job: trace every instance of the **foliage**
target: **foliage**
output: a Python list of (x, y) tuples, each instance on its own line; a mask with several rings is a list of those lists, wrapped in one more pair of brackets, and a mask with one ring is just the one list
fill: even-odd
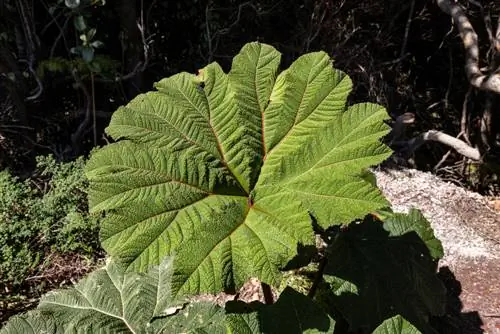
[[(346, 329), (402, 334), (414, 329), (405, 319), (422, 332), (432, 331), (427, 319), (443, 312), (444, 290), (435, 273), (437, 261), (442, 255), (442, 248), (424, 217), (416, 210), (407, 215), (392, 213), (367, 168), (385, 159), (391, 151), (378, 140), (387, 132), (385, 111), (379, 105), (365, 103), (346, 106), (346, 99), (351, 87), (349, 79), (343, 72), (333, 69), (330, 58), (323, 52), (310, 53), (300, 57), (287, 69), (279, 73), (280, 53), (267, 44), (248, 43), (234, 59), (228, 75), (215, 62), (200, 70), (198, 76), (182, 73), (160, 81), (156, 91), (141, 95), (115, 113), (107, 132), (117, 141), (94, 153), (85, 168), (90, 182), (89, 201), (92, 211), (106, 214), (101, 223), (101, 240), (111, 259), (107, 266), (91, 274), (73, 289), (51, 293), (43, 298), (38, 309), (8, 323), (6, 331), (15, 333), (31, 328), (64, 332), (77, 330), (85, 332), (208, 332), (267, 333), (342, 332)], [(304, 267), (318, 251), (314, 245), (316, 235), (327, 243), (326, 251), (320, 254), (314, 280), (306, 297), (287, 286), (273, 305), (227, 303), (224, 310), (209, 304), (185, 304), (187, 297), (205, 292), (234, 291), (252, 276), (274, 287), (282, 281), (282, 270)], [(319, 285), (322, 293), (314, 298)]]
[(319, 51), (302, 56), (286, 70), (277, 75), (280, 53), (266, 44), (252, 43), (246, 45), (235, 59), (230, 74), (225, 74), (215, 62), (201, 70), (198, 76), (182, 73), (161, 81), (156, 86), (159, 91), (141, 95), (115, 113), (107, 131), (115, 140), (122, 140), (95, 153), (87, 165), (87, 175), (90, 181), (89, 198), (93, 212), (108, 211), (101, 228), (102, 245), (110, 255), (127, 263), (130, 269), (145, 270), (150, 264), (157, 264), (166, 255), (176, 254), (175, 293), (184, 294), (230, 290), (240, 287), (249, 278), (256, 275), (267, 283), (277, 285), (280, 279), (279, 271), (297, 256), (297, 245), (311, 246), (314, 240), (310, 213), (322, 227), (347, 223), (388, 204), (363, 169), (382, 161), (390, 152), (378, 139), (389, 131), (382, 121), (387, 117), (382, 107), (371, 104), (344, 105), (352, 83), (343, 72), (333, 69), (328, 55)]
[[(448, 32), (452, 26), (449, 16), (443, 14), (435, 2), (419, 1), (371, 1), (368, 7), (364, 2), (285, 0), (278, 3), (270, 0), (208, 2), (193, 0), (179, 2), (150, 0), (111, 2), (83, 0), (74, 1), (50, 0), (44, 1), (4, 0), (0, 10), (0, 61), (5, 67), (0, 68), (0, 167), (8, 166), (21, 173), (32, 169), (35, 155), (52, 153), (63, 159), (69, 159), (92, 150), (92, 143), (88, 142), (94, 126), (100, 144), (106, 143), (101, 132), (107, 124), (112, 110), (141, 92), (149, 89), (154, 81), (182, 70), (192, 71), (215, 59), (225, 69), (234, 54), (247, 40), (257, 40), (279, 46), (286, 64), (302, 53), (321, 49), (335, 56), (337, 66), (344, 69), (356, 82), (350, 101), (368, 100), (383, 104), (390, 111), (393, 119), (404, 113), (415, 113), (415, 121), (402, 138), (404, 142), (424, 131), (435, 129), (466, 140), (486, 155), (475, 167), (455, 152), (440, 144), (424, 145), (416, 152), (405, 150), (405, 146), (393, 144), (398, 154), (398, 162), (430, 170), (479, 191), (498, 191), (499, 176), (496, 136), (498, 117), (486, 117), (495, 104), (494, 96), (473, 89), (468, 93), (470, 85), (464, 73), (464, 51), (461, 40)], [(90, 122), (83, 111), (91, 104), (75, 78), (65, 72), (55, 72), (42, 78), (32, 72), (45, 62), (61, 59), (78, 62), (76, 72), (92, 97), (97, 111), (96, 124)], [(486, 32), (494, 30), (500, 7), (495, 0), (467, 8), (467, 15), (481, 40), (488, 40)], [(485, 52), (489, 48), (482, 45), (479, 60), (483, 67), (494, 69), (495, 52)], [(101, 63), (100, 56), (105, 56), (120, 66), (108, 67)], [(91, 91), (91, 80), (87, 75), (90, 69), (95, 76), (95, 95)], [(80, 127), (86, 129), (78, 140), (70, 141)], [(37, 78), (44, 88), (36, 97), (32, 94), (38, 85)], [(480, 135), (489, 122), (492, 132), (486, 136)], [(16, 79), (16, 91), (12, 93), (12, 76)], [(85, 62), (84, 57), (95, 55), (90, 63)], [(482, 22), (493, 22), (490, 28)], [(20, 32), (16, 27), (28, 27)], [(4, 55), (11, 55), (9, 62)]]
[[(41, 332), (52, 333), (69, 333), (73, 332), (90, 333), (100, 332), (105, 333), (221, 333), (225, 332), (242, 334), (249, 333), (295, 333), (299, 332), (312, 333), (330, 333), (334, 327), (334, 321), (308, 298), (289, 288), (284, 291), (276, 303), (272, 305), (233, 303), (228, 305), (226, 312), (218, 306), (208, 303), (173, 304), (169, 295), (173, 261), (169, 258), (165, 258), (160, 265), (156, 266), (146, 273), (125, 273), (125, 268), (111, 261), (105, 267), (94, 272), (70, 289), (56, 291), (43, 296), (37, 310), (13, 318), (0, 333), (36, 334)], [(244, 308), (245, 312), (235, 313)]]
[[(89, 69), (87, 64), (82, 58), (68, 59), (55, 57), (50, 59), (44, 60), (39, 63), (37, 69), (37, 74), (43, 79), (49, 74), (53, 75), (56, 74), (63, 74), (70, 75), (72, 70), (75, 70), (79, 73), (81, 73), (83, 78), (87, 77)], [(107, 56), (103, 55), (95, 55), (93, 61), (93, 68), (98, 68), (100, 74), (106, 77), (113, 78), (116, 73), (119, 63)]]
[(335, 234), (328, 250), (328, 263), (324, 272), (324, 277), (333, 295), (330, 300), (348, 321), (352, 330), (364, 329), (372, 330), (385, 319), (400, 314), (426, 332), (432, 332), (428, 325), (429, 315), (439, 315), (444, 313), (445, 296), (446, 291), (436, 275), (437, 260), (443, 256), (442, 245), (434, 235), (429, 223), (419, 211), (412, 209), (409, 214), (393, 214), (381, 221), (370, 216), (361, 222), (349, 225), (348, 229)]
[(410, 323), (405, 319), (399, 315), (398, 315), (384, 321), (381, 325), (376, 328), (373, 334), (391, 334), (395, 333), (404, 334), (418, 334), (420, 333), (417, 328), (416, 328)]
[(0, 286), (2, 291), (12, 291), (5, 294), (1, 297), (2, 309), (6, 310), (9, 302), (17, 298), (16, 294), (28, 277), (43, 267), (45, 261), (53, 254), (67, 254), (78, 253), (93, 259), (100, 250), (97, 234), (99, 217), (90, 216), (86, 205), (87, 197), (86, 193), (87, 183), (83, 170), (84, 161), (81, 157), (75, 161), (67, 163), (57, 163), (52, 156), (37, 158), (39, 174), (24, 181), (10, 175), (8, 171), (0, 171)]

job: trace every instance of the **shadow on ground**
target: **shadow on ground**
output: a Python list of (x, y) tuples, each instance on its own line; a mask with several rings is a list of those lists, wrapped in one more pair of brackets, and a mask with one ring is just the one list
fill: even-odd
[(447, 289), (446, 313), (443, 317), (435, 318), (431, 321), (434, 328), (441, 334), (480, 334), (484, 333), (482, 327), (483, 323), (478, 312), (477, 311), (467, 312), (462, 312), (463, 306), (460, 296), (462, 289), (461, 283), (457, 280), (453, 272), (446, 266), (440, 268), (438, 275)]

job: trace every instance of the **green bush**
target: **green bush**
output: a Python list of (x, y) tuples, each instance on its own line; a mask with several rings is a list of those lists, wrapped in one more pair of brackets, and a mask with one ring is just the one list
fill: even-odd
[(76, 253), (91, 260), (95, 259), (100, 252), (98, 237), (99, 218), (88, 214), (86, 189), (88, 184), (83, 172), (84, 160), (80, 158), (73, 162), (57, 163), (52, 156), (37, 158), (37, 170), (32, 177), (23, 181), (13, 176), (7, 171), (0, 172), (0, 289), (4, 292), (0, 300), (0, 309), (7, 310), (16, 301), (37, 293), (42, 288), (35, 283), (29, 285), (25, 279), (40, 272), (55, 254), (63, 256)]

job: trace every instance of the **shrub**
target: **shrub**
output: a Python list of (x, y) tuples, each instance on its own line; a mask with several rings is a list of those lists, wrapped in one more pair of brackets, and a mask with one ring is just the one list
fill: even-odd
[(4, 292), (0, 301), (0, 308), (4, 311), (21, 307), (17, 302), (38, 295), (43, 289), (43, 280), (34, 280), (32, 285), (27, 279), (38, 274), (49, 265), (54, 257), (68, 256), (76, 253), (93, 261), (101, 251), (98, 239), (98, 218), (88, 214), (86, 190), (88, 186), (83, 170), (85, 161), (81, 158), (69, 163), (58, 163), (51, 157), (37, 157), (37, 173), (23, 182), (6, 171), (0, 172), (0, 289)]
[[(278, 75), (281, 54), (269, 45), (250, 42), (235, 56), (230, 74), (225, 74), (216, 62), (206, 66), (197, 76), (181, 72), (156, 84), (158, 91), (142, 94), (116, 112), (107, 131), (117, 142), (95, 152), (85, 168), (90, 181), (89, 202), (93, 212), (106, 212), (100, 228), (102, 244), (111, 259), (106, 267), (91, 274), (73, 289), (51, 293), (43, 298), (37, 311), (13, 319), (6, 328), (5, 333), (19, 333), (31, 328), (56, 331), (155, 333), (197, 332), (276, 333), (370, 331), (377, 333), (432, 332), (428, 318), (443, 312), (444, 288), (435, 274), (437, 261), (442, 255), (442, 248), (424, 217), (416, 209), (406, 215), (392, 213), (367, 168), (384, 160), (391, 152), (379, 139), (389, 131), (383, 121), (388, 117), (382, 106), (368, 103), (345, 106), (352, 85), (346, 74), (332, 68), (329, 56), (323, 52), (307, 53)], [(314, 254), (320, 260), (307, 297), (289, 287), (285, 288), (276, 302), (267, 297), (267, 305), (228, 303), (224, 310), (212, 305), (186, 302), (190, 296), (202, 293), (234, 292), (252, 277), (257, 277), (267, 286), (280, 286), (283, 271), (300, 268), (308, 264)], [(320, 252), (315, 246), (316, 235), (324, 240), (328, 247)]]

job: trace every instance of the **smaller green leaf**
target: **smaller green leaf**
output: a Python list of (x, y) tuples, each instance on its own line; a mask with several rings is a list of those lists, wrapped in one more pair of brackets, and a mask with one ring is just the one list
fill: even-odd
[(440, 240), (435, 237), (434, 233), (429, 221), (425, 218), (419, 210), (412, 208), (408, 214), (396, 213), (389, 215), (384, 219), (384, 229), (389, 232), (389, 237), (402, 236), (407, 233), (413, 232), (417, 233), (420, 238), (424, 242), (428, 249), (432, 258), (436, 260), (441, 259), (444, 255), (444, 251)]
[[(170, 298), (170, 286), (172, 259), (167, 257), (160, 265), (153, 268), (146, 274), (142, 273), (125, 273), (122, 265), (111, 261), (103, 268), (95, 271), (77, 283), (74, 288), (54, 291), (43, 296), (38, 307), (35, 311), (15, 317), (2, 329), (1, 334), (20, 333), (29, 333), (26, 328), (33, 328), (34, 333), (40, 333), (49, 328), (47, 333), (72, 332), (94, 333), (96, 332), (143, 333), (153, 319), (162, 315), (170, 306), (175, 305)], [(169, 318), (160, 318), (162, 323)]]
[(168, 258), (158, 266), (151, 268), (147, 274), (124, 273), (124, 266), (111, 261), (103, 268), (93, 272), (70, 289), (58, 290), (43, 296), (37, 309), (13, 318), (0, 330), (0, 334), (79, 333), (219, 333), (257, 334), (262, 333), (333, 333), (335, 322), (312, 300), (290, 288), (285, 289), (275, 304), (269, 306), (258, 303), (247, 304), (240, 302), (229, 302), (227, 310), (207, 302), (187, 304), (174, 303), (170, 297), (170, 287), (172, 259)]
[[(154, 321), (148, 329), (147, 333), (194, 333), (192, 334), (199, 333), (227, 333), (226, 328), (226, 316), (224, 310), (217, 305), (206, 302), (202, 302), (188, 305), (178, 313), (162, 320), (168, 319), (165, 321)], [(146, 329), (145, 327), (141, 333), (146, 333)]]
[(276, 303), (267, 307), (262, 309), (260, 313), (261, 328), (263, 333), (332, 333), (335, 326), (335, 321), (322, 310), (319, 305), (304, 295), (296, 291), (291, 288), (287, 287), (282, 293)]
[(88, 41), (92, 40), (96, 33), (96, 29), (95, 28), (91, 28), (91, 30), (90, 28), (86, 34), (86, 40)]
[(335, 321), (315, 302), (311, 299), (289, 287), (287, 287), (281, 294), (275, 304), (269, 305), (264, 305), (259, 302), (255, 302), (248, 304), (241, 302), (228, 302), (226, 305), (228, 327), (231, 333), (246, 334), (269, 333), (332, 333), (335, 328)]
[(0, 331), (1, 334), (30, 334), (49, 333), (54, 334), (65, 333), (62, 327), (56, 325), (56, 319), (50, 314), (44, 314), (37, 310), (35, 310), (28, 313), (21, 315), (12, 317), (7, 323)]
[(95, 41), (94, 41), (91, 43), (89, 44), (94, 48), (100, 48), (104, 46), (104, 43), (98, 40), (97, 40)]
[(87, 27), (85, 21), (84, 17), (80, 15), (76, 16), (75, 16), (73, 21), (74, 23), (74, 25), (77, 30), (77, 31), (81, 32), (85, 31)]
[(90, 63), (94, 58), (94, 50), (92, 47), (84, 46), (81, 50), (81, 54), (82, 58), (85, 62)]
[(421, 334), (421, 332), (409, 322), (401, 316), (399, 315), (393, 317), (386, 320), (371, 333), (373, 334)]

